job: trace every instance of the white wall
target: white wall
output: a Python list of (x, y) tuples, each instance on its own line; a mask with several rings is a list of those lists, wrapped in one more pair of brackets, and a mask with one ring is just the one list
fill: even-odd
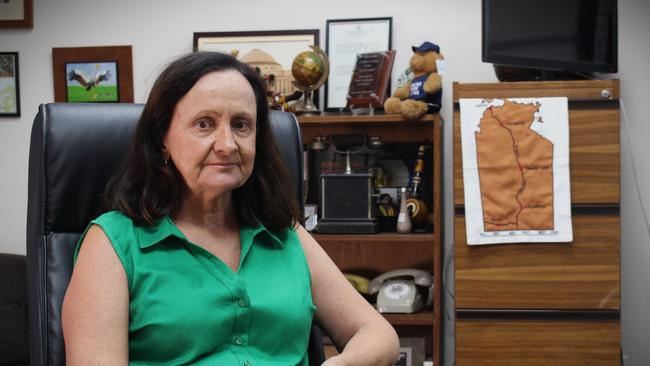
[[(411, 46), (427, 40), (439, 43), (447, 61), (442, 114), (445, 121), (444, 186), (445, 200), (444, 221), (447, 259), (452, 252), (452, 178), (451, 107), (452, 82), (496, 82), (491, 65), (481, 63), (481, 2), (477, 0), (409, 0), (405, 1), (367, 0), (354, 1), (332, 0), (318, 2), (278, 0), (272, 2), (255, 0), (233, 2), (209, 0), (161, 1), (34, 0), (34, 28), (30, 30), (0, 30), (0, 51), (19, 51), (22, 118), (0, 118), (0, 252), (25, 253), (25, 220), (26, 216), (28, 148), (32, 121), (39, 104), (53, 101), (51, 47), (71, 47), (113, 45), (133, 45), (135, 102), (144, 102), (151, 85), (162, 66), (176, 56), (191, 50), (192, 33), (202, 31), (280, 30), (320, 28), (322, 45), (325, 41), (325, 20), (331, 19), (393, 16), (393, 48), (398, 51), (393, 75), (398, 75), (407, 65)], [(650, 352), (644, 344), (650, 325), (647, 311), (650, 307), (650, 255), (647, 219), (643, 217), (640, 204), (650, 208), (650, 192), (643, 188), (650, 182), (650, 164), (641, 158), (646, 148), (644, 139), (650, 136), (650, 124), (645, 122), (644, 110), (650, 97), (650, 82), (646, 64), (650, 56), (649, 27), (650, 3), (643, 0), (619, 0), (619, 45), (620, 73), (613, 76), (620, 78), (627, 119), (622, 127), (622, 268), (623, 346), (629, 365), (650, 365)], [(453, 323), (446, 322), (446, 364), (450, 365), (453, 358)], [(453, 304), (448, 295), (445, 315), (451, 319)], [(454, 279), (447, 277), (444, 281), (450, 286)], [(453, 273), (451, 266), (446, 266), (446, 273)], [(633, 171), (632, 156), (637, 164)]]
[[(153, 81), (163, 66), (175, 57), (191, 50), (193, 32), (204, 31), (280, 30), (320, 28), (321, 45), (325, 40), (325, 23), (327, 19), (393, 16), (393, 44), (398, 53), (394, 70), (396, 75), (406, 67), (411, 45), (427, 40), (438, 42), (448, 54), (450, 74), (462, 75), (465, 80), (491, 80), (490, 67), (479, 63), (479, 7), (471, 7), (473, 20), (463, 26), (465, 7), (458, 5), (444, 7), (448, 17), (435, 16), (442, 7), (436, 5), (436, 1), (411, 1), (412, 6), (421, 9), (416, 15), (406, 7), (395, 2), (381, 1), (356, 1), (351, 10), (349, 1), (335, 0), (312, 2), (278, 0), (271, 7), (267, 1), (253, 0), (235, 2), (236, 10), (232, 10), (233, 2), (202, 0), (178, 1), (135, 1), (121, 0), (107, 1), (61, 0), (54, 1), (34, 0), (34, 28), (30, 30), (0, 30), (0, 50), (19, 51), (22, 118), (0, 119), (0, 165), (3, 177), (0, 181), (0, 203), (6, 209), (0, 210), (0, 251), (24, 253), (29, 135), (33, 118), (39, 104), (53, 101), (51, 47), (65, 47), (115, 45), (133, 45), (133, 54), (135, 102), (144, 102)], [(471, 68), (477, 75), (463, 74), (461, 64), (454, 57), (464, 60), (474, 59), (476, 64)], [(447, 96), (451, 95), (450, 81), (459, 77), (448, 77), (446, 90)], [(474, 34), (460, 40), (457, 34)], [(445, 109), (448, 116), (451, 110), (448, 104)], [(485, 70), (483, 74), (477, 73), (477, 68)]]
[(622, 340), (625, 365), (630, 366), (650, 365), (650, 354), (647, 337), (650, 332), (650, 280), (650, 229), (648, 225), (648, 216), (650, 208), (650, 161), (647, 157), (648, 145), (647, 139), (650, 135), (650, 123), (648, 123), (648, 102), (650, 98), (650, 73), (647, 68), (650, 57), (650, 43), (648, 39), (650, 35), (650, 3), (646, 0), (619, 0), (619, 73), (623, 108), (621, 134), (621, 222), (622, 244), (621, 268), (622, 290)]

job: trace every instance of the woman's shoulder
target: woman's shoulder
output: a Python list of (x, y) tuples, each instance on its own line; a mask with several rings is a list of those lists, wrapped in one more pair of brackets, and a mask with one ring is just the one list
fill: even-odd
[(125, 271), (130, 288), (132, 283), (133, 271), (133, 253), (138, 247), (133, 245), (137, 242), (137, 237), (136, 227), (132, 219), (126, 215), (118, 211), (110, 211), (100, 215), (100, 216), (90, 222), (89, 226), (80, 238), (75, 253), (75, 262), (82, 245), (86, 246), (86, 235), (94, 224), (101, 229), (108, 242), (113, 248)]
[(135, 223), (130, 217), (119, 211), (109, 211), (92, 220), (91, 224), (95, 224), (101, 227), (106, 234), (110, 238), (113, 236), (118, 236), (122, 237), (125, 235), (133, 235), (139, 229)]
[(92, 221), (93, 223), (102, 224), (106, 224), (123, 226), (127, 225), (128, 226), (134, 226), (134, 222), (130, 217), (119, 211), (109, 211), (102, 214)]

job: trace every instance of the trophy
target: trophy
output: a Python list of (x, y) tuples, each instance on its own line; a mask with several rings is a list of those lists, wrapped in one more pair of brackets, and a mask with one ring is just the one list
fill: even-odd
[(312, 97), (313, 91), (321, 87), (325, 82), (329, 74), (329, 61), (322, 49), (317, 46), (309, 46), (314, 51), (306, 51), (299, 54), (293, 60), (291, 71), (295, 80), (294, 85), (303, 91), (303, 98), (292, 106), (296, 113), (315, 113), (320, 112), (313, 102)]
[(389, 85), (388, 86), (395, 55), (395, 50), (388, 50), (388, 51), (357, 54), (357, 58), (351, 79), (347, 96), (347, 106), (353, 114), (374, 114), (374, 108), (382, 108), (387, 96)]

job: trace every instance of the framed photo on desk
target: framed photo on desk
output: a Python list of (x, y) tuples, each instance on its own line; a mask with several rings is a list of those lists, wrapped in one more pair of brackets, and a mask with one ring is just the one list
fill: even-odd
[(329, 58), (330, 66), (330, 74), (325, 87), (325, 111), (337, 111), (346, 107), (348, 90), (357, 59), (357, 55), (363, 53), (377, 52), (390, 50), (392, 46), (392, 16), (382, 18), (367, 18), (327, 20), (326, 31), (326, 52)]
[(400, 337), (399, 359), (395, 364), (395, 366), (418, 366), (423, 364), (424, 360), (425, 344), (424, 346), (425, 340), (422, 338)]

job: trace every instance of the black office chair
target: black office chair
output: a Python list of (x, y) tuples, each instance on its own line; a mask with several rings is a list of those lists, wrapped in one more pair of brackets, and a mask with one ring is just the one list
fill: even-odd
[[(136, 104), (54, 104), (41, 105), (34, 121), (31, 138), (29, 162), (27, 234), (28, 301), (31, 355), (31, 364), (52, 366), (65, 365), (65, 353), (61, 322), (61, 310), (63, 298), (72, 272), (72, 259), (77, 240), (90, 221), (105, 211), (102, 194), (110, 177), (125, 154), (126, 149), (144, 105)], [(295, 117), (289, 113), (273, 111), (271, 115), (272, 129), (282, 156), (294, 180), (299, 201), (302, 207), (303, 182), (301, 134)], [(320, 365), (324, 359), (322, 340), (319, 330), (314, 326), (310, 337), (309, 350), (310, 365)]]
[(29, 345), (27, 325), (27, 311), (26, 260), (24, 255), (0, 253), (0, 365), (7, 365), (20, 366), (29, 365)]

